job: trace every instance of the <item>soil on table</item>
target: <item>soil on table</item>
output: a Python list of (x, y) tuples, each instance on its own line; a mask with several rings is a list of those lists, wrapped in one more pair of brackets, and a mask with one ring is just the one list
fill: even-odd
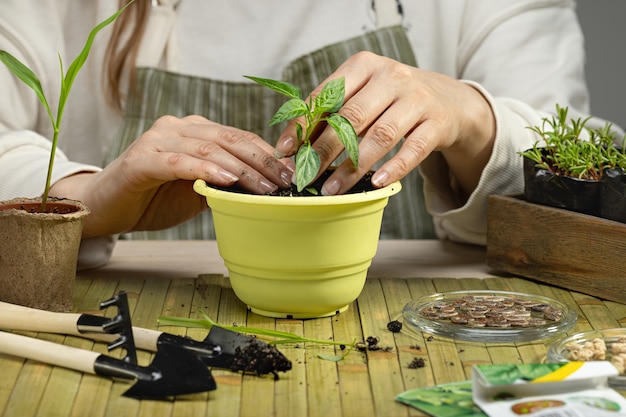
[(274, 374), (274, 378), (278, 379), (278, 371), (286, 372), (292, 368), (292, 363), (282, 355), (278, 349), (273, 345), (254, 340), (245, 346), (236, 348), (231, 369), (236, 371), (251, 372), (261, 375), (268, 374)]

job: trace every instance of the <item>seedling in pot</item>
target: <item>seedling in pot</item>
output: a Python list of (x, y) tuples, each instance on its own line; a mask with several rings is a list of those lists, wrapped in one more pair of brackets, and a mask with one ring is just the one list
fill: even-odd
[(325, 122), (331, 126), (344, 146), (356, 170), (358, 166), (358, 137), (350, 121), (343, 116), (337, 113), (343, 104), (345, 95), (345, 78), (343, 77), (329, 81), (315, 98), (310, 97), (305, 101), (299, 88), (289, 83), (270, 79), (250, 76), (245, 77), (290, 98), (287, 102), (282, 105), (272, 118), (269, 124), (271, 126), (301, 117), (296, 126), (298, 150), (295, 157), (297, 191), (302, 191), (316, 178), (320, 170), (321, 164), (319, 156), (312, 146), (311, 136), (320, 123)]
[(60, 56), (59, 61), (61, 73), (61, 78), (60, 95), (56, 115), (53, 114), (38, 77), (25, 65), (11, 54), (4, 50), (0, 50), (0, 59), (12, 73), (34, 91), (47, 112), (53, 128), (53, 135), (49, 161), (47, 171), (46, 181), (42, 198), (41, 212), (45, 212), (48, 195), (50, 190), (52, 173), (62, 119), (66, 103), (74, 81), (80, 70), (86, 61), (97, 33), (116, 19), (135, 0), (130, 0), (126, 5), (107, 19), (95, 26), (89, 34), (86, 42), (83, 48), (79, 54), (70, 65), (64, 76), (64, 67)]
[[(588, 128), (586, 124), (590, 117), (583, 119), (568, 119), (568, 107), (560, 107), (557, 103), (556, 108), (556, 115), (549, 118), (544, 118), (541, 125), (528, 127), (543, 139), (544, 144), (540, 146), (538, 140), (533, 147), (519, 154), (534, 161), (536, 167), (550, 171), (557, 175), (567, 176), (581, 179), (598, 180), (602, 177), (604, 170), (610, 168), (626, 168), (626, 150), (623, 142), (621, 148), (615, 146), (615, 138), (611, 131), (611, 124), (607, 123), (603, 128), (597, 129)], [(590, 139), (584, 141), (583, 136), (586, 131)]]

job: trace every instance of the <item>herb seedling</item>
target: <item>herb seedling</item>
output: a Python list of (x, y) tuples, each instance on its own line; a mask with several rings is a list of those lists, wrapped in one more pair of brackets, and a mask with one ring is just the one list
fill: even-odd
[(245, 77), (290, 98), (290, 100), (283, 104), (275, 114), (269, 124), (271, 126), (303, 116), (302, 121), (296, 124), (298, 150), (295, 157), (296, 173), (296, 184), (298, 191), (302, 190), (315, 179), (319, 172), (321, 163), (319, 156), (312, 146), (311, 136), (320, 122), (325, 122), (333, 128), (341, 142), (344, 146), (355, 168), (358, 169), (358, 137), (350, 121), (337, 113), (343, 104), (345, 95), (345, 77), (329, 81), (315, 98), (309, 97), (308, 101), (305, 101), (299, 88), (289, 83), (275, 80), (250, 76)]
[[(625, 146), (626, 136), (622, 144), (621, 149), (614, 145), (615, 138), (611, 131), (611, 124), (607, 123), (603, 128), (597, 129), (587, 128), (586, 124), (590, 117), (583, 120), (582, 118), (568, 120), (568, 108), (556, 105), (556, 115), (549, 118), (544, 118), (541, 126), (528, 127), (539, 135), (545, 143), (545, 147), (539, 147), (539, 141), (530, 149), (519, 153), (535, 162), (537, 168), (546, 169), (558, 175), (568, 176), (583, 179), (599, 180), (604, 170), (608, 168), (626, 168), (626, 150)], [(589, 134), (589, 140), (584, 140), (582, 136), (585, 131)]]
[(84, 64), (88, 56), (96, 35), (99, 31), (114, 21), (134, 0), (130, 0), (127, 4), (111, 16), (94, 27), (89, 34), (86, 42), (82, 50), (70, 65), (64, 76), (64, 70), (63, 63), (59, 55), (59, 59), (61, 74), (61, 87), (56, 116), (54, 115), (49, 105), (38, 77), (25, 65), (11, 54), (4, 50), (0, 50), (0, 59), (12, 73), (34, 91), (47, 112), (53, 128), (53, 136), (44, 191), (42, 198), (42, 202), (40, 211), (45, 212), (47, 200), (51, 185), (51, 179), (61, 123), (66, 103), (74, 81), (77, 75)]

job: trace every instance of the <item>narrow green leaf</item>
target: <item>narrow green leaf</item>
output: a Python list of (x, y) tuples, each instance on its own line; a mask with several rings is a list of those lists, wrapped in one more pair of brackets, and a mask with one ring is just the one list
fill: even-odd
[(301, 191), (313, 181), (318, 174), (321, 164), (319, 156), (315, 150), (309, 144), (305, 144), (299, 148), (297, 153), (295, 162), (296, 168), (296, 183), (298, 191)]
[(307, 114), (309, 110), (307, 104), (303, 100), (294, 98), (290, 100), (283, 104), (275, 114), (271, 120), (268, 126), (272, 126), (282, 122), (288, 121), (300, 116)]
[(130, 0), (127, 4), (112, 15), (94, 27), (89, 34), (85, 44), (82, 50), (70, 65), (66, 74), (63, 80), (63, 86), (60, 97), (58, 113), (59, 117), (62, 115), (64, 106), (74, 81), (78, 73), (86, 61), (93, 43), (98, 32), (117, 19), (118, 16), (131, 4), (136, 0)]
[(296, 99), (302, 99), (302, 94), (299, 88), (290, 83), (276, 80), (251, 76), (243, 76), (259, 84), (269, 88), (283, 95)]
[(328, 116), (327, 122), (334, 130), (338, 136), (339, 139), (344, 146), (355, 168), (358, 169), (359, 144), (357, 135), (351, 123), (344, 117), (336, 113), (335, 113)]
[(332, 80), (325, 84), (320, 93), (314, 100), (314, 110), (316, 114), (321, 114), (326, 112), (333, 113), (339, 110), (343, 104), (345, 91), (345, 78), (343, 77)]
[(44, 106), (52, 123), (55, 123), (54, 117), (52, 113), (44, 93), (39, 79), (31, 70), (11, 54), (3, 50), (0, 50), (0, 59), (12, 73), (35, 92), (40, 101)]

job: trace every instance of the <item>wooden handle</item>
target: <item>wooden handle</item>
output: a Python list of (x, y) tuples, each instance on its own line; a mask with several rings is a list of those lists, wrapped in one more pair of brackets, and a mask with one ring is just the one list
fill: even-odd
[(71, 347), (55, 343), (11, 333), (0, 331), (0, 352), (15, 356), (34, 360), (75, 370), (88, 373), (95, 374), (94, 365), (95, 361), (100, 355), (99, 353)]
[(54, 333), (72, 335), (79, 335), (76, 324), (80, 314), (68, 313), (59, 313), (47, 311), (1, 302), (0, 303), (0, 328), (5, 329)]
[[(118, 336), (117, 335), (93, 333), (81, 333), (77, 327), (77, 323), (82, 314), (74, 313), (59, 313), (36, 309), (3, 302), (0, 302), (0, 329), (11, 330), (17, 330), (53, 333), (86, 337), (93, 340), (108, 342), (115, 340)], [(161, 332), (155, 330), (133, 327), (133, 337), (137, 348), (148, 350), (155, 352), (157, 349), (157, 342)]]

